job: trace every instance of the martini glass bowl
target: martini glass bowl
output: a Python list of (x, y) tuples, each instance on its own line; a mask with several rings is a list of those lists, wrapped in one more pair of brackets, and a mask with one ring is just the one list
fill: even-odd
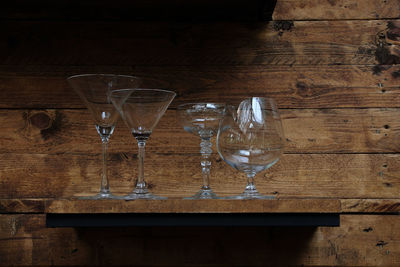
[(218, 198), (211, 188), (209, 183), (211, 164), (210, 158), (212, 153), (212, 147), (211, 138), (217, 134), (219, 123), (224, 113), (225, 104), (219, 103), (189, 103), (178, 106), (178, 119), (182, 125), (185, 131), (186, 131), (201, 138), (200, 146), (202, 175), (203, 185), (197, 193), (191, 197), (185, 199), (214, 199)]
[(80, 197), (83, 199), (94, 199), (121, 198), (110, 193), (107, 164), (107, 152), (109, 139), (113, 133), (115, 126), (119, 116), (117, 111), (113, 106), (110, 99), (110, 94), (112, 89), (118, 89), (130, 87), (134, 88), (139, 86), (140, 80), (138, 77), (109, 74), (84, 74), (82, 75), (77, 75), (67, 78), (68, 83), (79, 96), (90, 112), (94, 121), (95, 127), (102, 141), (102, 169), (100, 191), (97, 195)]
[(272, 199), (275, 197), (263, 195), (258, 192), (254, 183), (254, 178), (256, 174), (269, 168), (275, 164), (279, 159), (282, 153), (284, 147), (283, 132), (281, 122), (276, 103), (272, 98), (252, 97), (242, 101), (236, 109), (234, 106), (227, 106), (224, 117), (221, 121), (217, 137), (217, 145), (218, 151), (222, 159), (231, 166), (247, 175), (247, 184), (243, 193), (237, 196), (227, 197), (229, 199)]
[(145, 148), (146, 142), (159, 121), (176, 95), (174, 92), (160, 89), (123, 89), (112, 91), (111, 100), (114, 105), (120, 114), (122, 118), (136, 140), (138, 145), (138, 176), (135, 187), (132, 193), (124, 196), (124, 200), (143, 199), (166, 199), (166, 197), (157, 196), (149, 192), (144, 176), (144, 166)]

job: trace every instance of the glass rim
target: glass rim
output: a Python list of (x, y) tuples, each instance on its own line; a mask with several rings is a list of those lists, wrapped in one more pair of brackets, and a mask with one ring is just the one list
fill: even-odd
[(127, 75), (104, 73), (100, 73), (96, 74), (94, 73), (92, 74), (88, 73), (86, 74), (80, 74), (74, 75), (67, 77), (67, 81), (68, 80), (76, 78), (85, 77), (89, 77), (93, 76), (93, 77), (97, 76), (112, 77), (116, 77), (133, 78), (138, 79), (140, 80), (141, 78), (137, 76)]
[(278, 110), (278, 105), (275, 99), (270, 97), (261, 97), (255, 96), (253, 97), (247, 97), (240, 100), (240, 102), (236, 103), (237, 102), (233, 103), (231, 102), (226, 104), (227, 108), (229, 106), (237, 108), (239, 107), (240, 103), (246, 100), (251, 100), (255, 98), (262, 99), (271, 106), (275, 106)]
[[(174, 96), (178, 95), (173, 91), (162, 89), (144, 88), (128, 88), (124, 89), (120, 89), (112, 90), (110, 92), (110, 96), (113, 97), (124, 97), (118, 94), (118, 93), (122, 92), (133, 91), (149, 91), (162, 92), (170, 94), (173, 94)], [(130, 96), (127, 98), (131, 98), (131, 96)], [(134, 97), (133, 95), (132, 97)]]
[(178, 109), (184, 109), (184, 107), (198, 105), (207, 105), (209, 104), (218, 106), (218, 108), (225, 108), (227, 104), (226, 103), (216, 102), (197, 102), (199, 103), (193, 102), (189, 102), (191, 103), (186, 103), (178, 105), (177, 108)]
[(275, 104), (277, 104), (276, 100), (275, 99), (270, 97), (257, 96), (254, 96), (250, 97), (246, 97), (242, 99), (241, 98), (241, 102), (245, 100), (256, 98), (262, 99), (265, 100), (271, 101)]

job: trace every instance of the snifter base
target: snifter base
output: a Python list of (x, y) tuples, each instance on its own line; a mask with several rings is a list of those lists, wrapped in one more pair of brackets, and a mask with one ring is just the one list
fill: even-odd
[(194, 195), (190, 197), (186, 197), (183, 199), (217, 199), (221, 198), (219, 197), (210, 189), (201, 189)]

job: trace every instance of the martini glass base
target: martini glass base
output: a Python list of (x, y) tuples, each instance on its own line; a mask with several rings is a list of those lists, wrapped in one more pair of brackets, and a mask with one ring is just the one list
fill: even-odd
[(96, 200), (103, 199), (123, 199), (123, 197), (114, 195), (110, 193), (98, 193), (98, 194), (91, 196), (81, 196), (76, 198), (81, 199)]
[(122, 198), (122, 199), (127, 200), (145, 199), (147, 199), (162, 200), (167, 199), (167, 197), (158, 196), (148, 192), (146, 193), (137, 193), (133, 192), (133, 193), (127, 195), (123, 197)]
[(200, 189), (196, 194), (190, 197), (186, 197), (182, 199), (185, 199), (217, 199), (221, 199), (210, 189)]

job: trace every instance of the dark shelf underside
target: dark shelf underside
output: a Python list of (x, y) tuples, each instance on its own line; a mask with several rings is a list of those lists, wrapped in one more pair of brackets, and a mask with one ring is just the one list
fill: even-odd
[(48, 213), (46, 216), (46, 227), (129, 227), (134, 226), (138, 227), (149, 226), (310, 226), (314, 227), (321, 226), (340, 226), (340, 217), (338, 213), (153, 213), (117, 213), (113, 214), (107, 213), (87, 214), (66, 214)]

